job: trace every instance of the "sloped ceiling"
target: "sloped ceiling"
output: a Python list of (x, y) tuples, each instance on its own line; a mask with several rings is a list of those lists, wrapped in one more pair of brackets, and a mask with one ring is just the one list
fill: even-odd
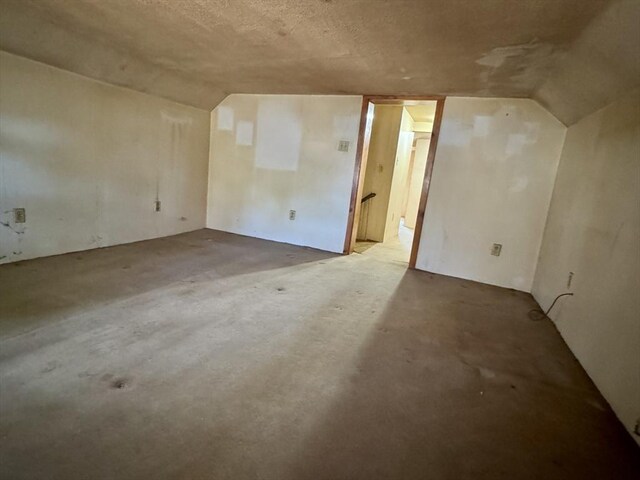
[(614, 2), (591, 22), (567, 51), (559, 60), (557, 65), (533, 93), (532, 97), (544, 106), (566, 124), (570, 125), (584, 116), (605, 106), (623, 95), (640, 86), (640, 0), (626, 0)]
[(392, 0), (0, 0), (0, 49), (113, 84), (124, 86), (209, 110), (230, 93), (443, 94), (536, 98), (567, 125), (638, 82), (638, 38), (631, 22), (638, 18), (638, 0)]

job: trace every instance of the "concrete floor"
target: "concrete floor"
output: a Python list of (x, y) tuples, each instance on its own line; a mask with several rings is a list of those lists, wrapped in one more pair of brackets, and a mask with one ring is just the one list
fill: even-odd
[(1, 478), (14, 479), (430, 479), (626, 479), (640, 468), (639, 451), (548, 321), (532, 322), (526, 314), (537, 305), (529, 294), (410, 270), (384, 244), (348, 257), (206, 230), (163, 239), (6, 265), (0, 268)]

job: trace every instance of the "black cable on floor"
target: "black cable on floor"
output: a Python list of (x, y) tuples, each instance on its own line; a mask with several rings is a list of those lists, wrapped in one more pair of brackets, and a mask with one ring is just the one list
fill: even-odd
[(555, 305), (559, 298), (566, 296), (573, 296), (573, 293), (567, 292), (569, 293), (563, 293), (557, 296), (554, 300), (551, 305), (546, 312), (540, 309), (534, 309), (529, 311), (528, 315), (531, 320), (538, 321), (547, 318), (552, 309)]

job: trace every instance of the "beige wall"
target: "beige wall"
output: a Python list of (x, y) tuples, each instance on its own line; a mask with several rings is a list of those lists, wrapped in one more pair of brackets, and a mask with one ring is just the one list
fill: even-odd
[(384, 239), (386, 241), (398, 236), (398, 230), (403, 208), (403, 204), (406, 197), (407, 181), (411, 156), (414, 133), (413, 128), (414, 124), (413, 120), (405, 108), (402, 108), (402, 113), (400, 127), (395, 155), (395, 163), (393, 167), (393, 177), (392, 179), (388, 205)]
[[(343, 251), (353, 178), (362, 96), (231, 95), (212, 112), (208, 208), (207, 227), (245, 235), (337, 252)], [(348, 152), (338, 151), (338, 145), (341, 140), (350, 142)], [(289, 220), (289, 210), (296, 210), (296, 220)]]
[[(640, 417), (640, 89), (584, 119), (569, 128), (561, 159), (532, 293), (543, 309), (547, 309), (558, 294), (571, 290), (575, 296), (561, 298), (550, 315), (564, 339), (630, 432)], [(574, 272), (571, 287), (567, 287), (569, 272)]]
[[(424, 225), (416, 267), (420, 269), (530, 292), (561, 149), (566, 128), (534, 101), (525, 99), (490, 99), (451, 97), (446, 100)], [(503, 244), (502, 254), (498, 258), (489, 254), (493, 243)]]
[(394, 169), (403, 110), (403, 106), (376, 105), (374, 109), (374, 116), (367, 160), (362, 197), (373, 192), (376, 196), (363, 205), (358, 226), (358, 238), (381, 242), (384, 241), (386, 223)]
[[(108, 85), (3, 52), (0, 56), (0, 166), (0, 259), (2, 263), (159, 237), (202, 228), (205, 218), (209, 113), (144, 94)], [(12, 210), (18, 207), (26, 208), (26, 224), (14, 224)], [(162, 203), (161, 212), (153, 211), (157, 194)]]
[(431, 139), (425, 138), (416, 140), (416, 145), (412, 169), (408, 187), (406, 212), (405, 217), (405, 226), (413, 229), (415, 226), (424, 179), (428, 154)]

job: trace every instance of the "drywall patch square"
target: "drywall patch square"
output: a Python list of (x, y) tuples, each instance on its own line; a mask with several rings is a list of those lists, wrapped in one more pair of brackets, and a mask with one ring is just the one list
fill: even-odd
[(302, 101), (300, 97), (286, 97), (280, 98), (261, 98), (258, 108), (257, 119), (257, 126), (255, 162), (257, 168), (285, 171), (296, 171), (298, 167), (302, 145)]
[(245, 121), (238, 121), (237, 125), (236, 134), (236, 145), (243, 146), (253, 146), (253, 122)]
[(473, 132), (474, 137), (484, 137), (489, 134), (490, 126), (492, 120), (491, 116), (477, 115), (474, 117)]
[(506, 148), (506, 155), (513, 155), (520, 154), (524, 147), (527, 142), (526, 135), (518, 133), (519, 134), (510, 134), (507, 141)]
[(217, 106), (217, 129), (224, 131), (233, 131), (234, 119), (234, 111), (231, 107), (225, 106)]

